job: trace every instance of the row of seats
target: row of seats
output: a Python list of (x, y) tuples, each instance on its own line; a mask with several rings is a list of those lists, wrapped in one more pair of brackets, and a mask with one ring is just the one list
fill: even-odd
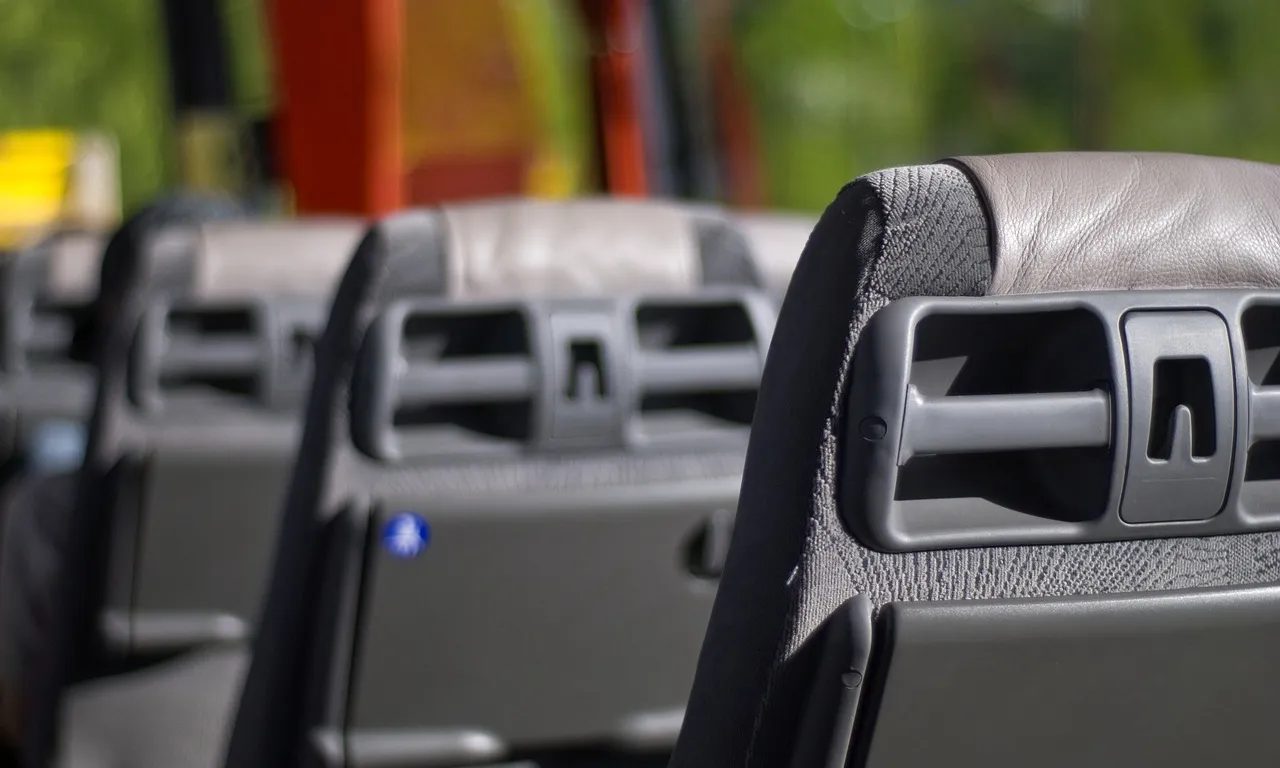
[[(528, 201), (465, 205), (446, 208), (434, 214), (447, 222), (440, 234), (451, 241), (437, 244), (453, 255), (449, 294), (499, 297), (505, 289), (592, 291), (594, 286), (577, 284), (586, 273), (577, 265), (590, 258), (620, 265), (655, 250), (667, 258), (649, 260), (665, 269), (688, 270), (694, 266), (687, 252), (696, 246), (708, 254), (698, 268), (707, 268), (710, 282), (728, 278), (715, 270), (734, 267), (733, 257), (721, 265), (714, 253), (721, 249), (747, 249), (768, 293), (780, 298), (812, 223), (804, 217), (773, 214), (740, 214), (731, 218), (707, 208), (701, 225), (676, 227), (678, 235), (661, 244), (648, 235), (626, 237), (609, 249), (598, 249), (599, 240), (609, 241), (617, 218), (634, 218), (636, 207), (608, 203), (542, 204)], [(0, 403), (0, 463), (10, 472), (20, 466), (12, 459), (39, 460), (43, 452), (17, 458), (20, 446), (44, 445), (37, 432), (52, 420), (51, 442), (55, 448), (68, 428), (61, 422), (82, 416), (90, 398), (91, 371), (86, 359), (88, 309), (95, 296), (102, 243), (96, 236), (68, 231), (0, 260), (0, 285), (4, 286), (4, 314), (0, 364), (4, 399), (21, 405), (21, 414)], [(207, 302), (230, 301), (253, 296), (287, 296), (303, 312), (322, 320), (327, 293), (365, 228), (360, 221), (342, 219), (269, 222), (247, 220), (232, 207), (201, 201), (197, 220), (153, 234), (154, 294)], [(639, 233), (668, 225), (685, 214), (673, 206), (639, 206), (652, 228), (633, 221), (621, 229)], [(302, 310), (305, 304), (314, 304), (320, 309)]]
[[(17, 468), (78, 414), (76, 397), (58, 399), (61, 412), (29, 409), (23, 394), (54, 377), (96, 391), (80, 477), (59, 473), (46, 455), (16, 492), (6, 538), (5, 578), (29, 589), (15, 603), (28, 636), (19, 640), (30, 765), (216, 765), (273, 560), (285, 495), (310, 498), (306, 516), (323, 522), (323, 576), (275, 573), (270, 582), (301, 584), (282, 610), (268, 608), (263, 626), (286, 650), (275, 676), (304, 656), (320, 666), (251, 698), (274, 725), (264, 740), (295, 756), (241, 764), (286, 764), (305, 753), (333, 764), (467, 765), (528, 753), (544, 763), (594, 750), (620, 760), (660, 760), (673, 742), (731, 524), (743, 449), (775, 309), (753, 245), (788, 234), (787, 220), (758, 219), (753, 236), (715, 209), (596, 200), (565, 204), (510, 201), (400, 214), (366, 232), (345, 280), (367, 260), (379, 260), (384, 284), (361, 301), (359, 343), (343, 349), (329, 385), (346, 392), (321, 419), (342, 419), (326, 436), (319, 463), (295, 467), (300, 405), (314, 406), (312, 349), (336, 332), (325, 295), (361, 234), (348, 222), (257, 223), (216, 217), (187, 203), (159, 205), (132, 220), (108, 245), (97, 319), (86, 312), (88, 254), (63, 244), (9, 281), (28, 292), (8, 316), (37, 321), (13, 336), (16, 364), (5, 380), (31, 383), (1, 390), (18, 430), (9, 466)], [(429, 558), (408, 558), (377, 540), (394, 532), (406, 509), (440, 541)], [(88, 374), (75, 353), (94, 321), (105, 322)], [(198, 745), (176, 721), (201, 724)], [(33, 349), (64, 350), (59, 366)], [(292, 735), (307, 710), (304, 744)]]
[[(84, 589), (112, 533), (149, 479), (130, 479), (128, 456), (165, 444), (156, 418), (130, 415), (131, 355), (150, 297), (147, 248), (158, 213), (132, 220), (108, 246), (102, 269), (95, 403), (84, 460), (72, 479), (25, 479), (7, 513), (15, 521), (69, 502), (73, 573), (47, 607), (45, 645), (32, 644), (27, 746), (30, 765), (425, 766), (662, 765), (675, 739), (670, 766), (1175, 766), (1275, 764), (1280, 625), (1280, 396), (1274, 372), (1280, 338), (1280, 167), (1231, 160), (1145, 154), (1071, 154), (964, 158), (867, 175), (842, 189), (809, 236), (776, 319), (747, 250), (704, 209), (692, 212), (697, 269), (589, 267), (589, 290), (541, 285), (520, 291), (479, 289), (489, 275), (529, 272), (455, 266), (450, 218), (414, 212), (374, 223), (353, 250), (315, 342), (307, 391), (254, 626), (135, 672), (108, 676), (72, 628), (93, 627), (102, 598)], [(651, 238), (669, 238), (676, 223), (635, 214), (608, 221), (606, 243), (631, 219)], [(178, 360), (243, 359), (239, 346), (193, 341)], [(697, 644), (702, 645), (690, 697), (681, 711)], [(237, 485), (251, 470), (241, 465), (218, 485)]]

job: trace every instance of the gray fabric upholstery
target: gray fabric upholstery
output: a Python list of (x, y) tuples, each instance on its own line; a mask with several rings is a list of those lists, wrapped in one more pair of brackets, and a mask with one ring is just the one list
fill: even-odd
[[(892, 601), (1025, 597), (1128, 592), (1270, 582), (1280, 576), (1280, 533), (1063, 546), (1014, 547), (889, 554), (868, 550), (845, 531), (836, 510), (840, 424), (854, 345), (870, 316), (891, 299), (914, 295), (978, 295), (991, 292), (1093, 288), (1259, 285), (1280, 287), (1279, 250), (1266, 250), (1276, 234), (1272, 193), (1265, 203), (1215, 199), (1238, 172), (1242, 189), (1264, 194), (1274, 169), (1203, 159), (1162, 158), (1159, 173), (1140, 172), (1117, 183), (1112, 162), (1087, 156), (1078, 160), (1090, 173), (1065, 172), (1077, 161), (1072, 157), (990, 161), (1005, 186), (979, 190), (954, 166), (940, 165), (890, 170), (863, 177), (842, 191), (821, 218), (795, 272), (771, 345), (749, 450), (735, 532), (673, 768), (785, 765), (815, 652), (807, 642), (821, 622), (852, 594), (866, 593), (877, 606)], [(1063, 173), (1022, 178), (1012, 161)], [(1190, 237), (1187, 221), (1198, 226), (1194, 249), (1175, 241)], [(1013, 274), (998, 289), (990, 283), (994, 274)], [(1101, 246), (1104, 261), (1090, 261), (1089, 248)], [(1007, 255), (1019, 265), (1010, 273), (999, 261)]]
[(131, 675), (97, 680), (74, 687), (66, 694), (66, 728), (62, 731), (57, 768), (218, 768), (230, 717), (247, 662), (244, 650), (210, 649)]

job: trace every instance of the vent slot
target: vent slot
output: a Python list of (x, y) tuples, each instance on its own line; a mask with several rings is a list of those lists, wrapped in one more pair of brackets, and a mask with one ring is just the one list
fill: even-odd
[(449, 432), (483, 438), (520, 441), (529, 440), (533, 429), (533, 408), (536, 371), (530, 356), (529, 326), (523, 314), (515, 310), (487, 310), (464, 314), (447, 310), (439, 312), (416, 311), (404, 319), (398, 353), (404, 364), (396, 383), (390, 423), (396, 431), (420, 434)]
[(301, 368), (311, 364), (319, 339), (317, 330), (303, 328), (295, 328), (288, 335), (286, 365), (292, 368)]
[(1154, 387), (1151, 424), (1147, 445), (1147, 456), (1154, 459), (1169, 460), (1173, 451), (1171, 425), (1175, 411), (1180, 405), (1189, 408), (1192, 416), (1192, 457), (1209, 457), (1216, 453), (1216, 419), (1212, 375), (1208, 360), (1203, 358), (1167, 358), (1156, 361), (1154, 372)]
[(263, 407), (277, 411), (295, 408), (305, 399), (310, 387), (315, 350), (328, 312), (327, 303), (319, 298), (297, 298), (283, 299), (278, 297), (258, 304), (264, 353), (264, 366), (257, 392)]
[(242, 398), (256, 398), (262, 384), (265, 346), (259, 313), (251, 306), (238, 307), (171, 308), (164, 318), (162, 339), (159, 346), (157, 388), (160, 396), (214, 392)]
[(650, 438), (673, 432), (744, 426), (751, 424), (763, 365), (763, 348), (751, 313), (744, 302), (726, 301), (709, 303), (648, 303), (638, 306), (635, 318), (638, 341), (637, 373), (641, 430)]
[(168, 313), (167, 331), (172, 339), (216, 339), (241, 338), (255, 334), (254, 313), (247, 308), (218, 308), (214, 309), (196, 308), (187, 309), (175, 308)]
[(1243, 484), (1241, 490), (1241, 504), (1252, 516), (1280, 521), (1280, 324), (1280, 306), (1256, 305), (1245, 310), (1241, 321), (1250, 391), (1251, 442), (1249, 446)]
[(33, 306), (30, 325), (23, 346), (26, 365), (30, 367), (70, 362), (88, 362), (93, 322), (93, 308), (91, 303), (39, 301)]
[[(912, 397), (908, 410), (927, 423), (903, 425), (905, 434), (912, 427), (956, 425), (963, 416), (974, 422), (970, 428), (949, 427), (934, 435), (921, 435), (916, 451), (904, 454), (894, 494), (904, 527), (939, 532), (964, 521), (947, 522), (946, 511), (960, 501), (983, 505), (992, 519), (1021, 520), (1022, 526), (1097, 519), (1105, 512), (1111, 488), (1112, 466), (1109, 431), (1102, 435), (1102, 445), (1028, 450), (987, 450), (1011, 439), (1018, 443), (1012, 424), (1000, 424), (1001, 409), (1021, 409), (1023, 416), (1039, 412), (1064, 414), (1071, 424), (1061, 431), (1065, 443), (1079, 445), (1090, 440), (1101, 417), (1103, 428), (1110, 419), (1111, 366), (1104, 327), (1095, 315), (1083, 309), (1019, 314), (933, 314), (917, 324), (909, 378)], [(930, 451), (931, 441), (946, 449)]]
[(564, 393), (565, 399), (574, 401), (592, 398), (603, 399), (608, 396), (607, 376), (604, 367), (603, 352), (601, 344), (597, 341), (584, 341), (572, 341), (569, 346), (569, 367), (571, 372)]

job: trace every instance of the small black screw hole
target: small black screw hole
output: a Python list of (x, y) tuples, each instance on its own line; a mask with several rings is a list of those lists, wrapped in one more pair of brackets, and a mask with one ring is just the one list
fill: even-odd
[(863, 418), (859, 426), (859, 432), (863, 439), (870, 441), (877, 441), (883, 439), (887, 432), (887, 426), (884, 420), (875, 416)]

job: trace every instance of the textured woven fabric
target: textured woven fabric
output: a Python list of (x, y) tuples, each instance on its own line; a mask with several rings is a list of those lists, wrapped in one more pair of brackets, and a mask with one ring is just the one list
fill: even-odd
[(997, 598), (1112, 593), (1269, 582), (1280, 576), (1280, 533), (1079, 545), (954, 550), (887, 555), (866, 549), (845, 531), (838, 517), (837, 498), (841, 421), (854, 345), (872, 314), (893, 299), (908, 296), (984, 295), (991, 273), (986, 216), (969, 181), (948, 165), (888, 170), (863, 178), (843, 190), (821, 219), (796, 270), (772, 344), (749, 451), (734, 539), (673, 768), (786, 765), (814, 657), (809, 641), (817, 627), (849, 597), (864, 592), (879, 606), (889, 601)]
[[(821, 217), (795, 270), (772, 340), (752, 434), (732, 546), (704, 646), (673, 767), (746, 765), (753, 742), (758, 766), (786, 764), (791, 707), (781, 706), (776, 717), (770, 704), (797, 700), (804, 677), (788, 677), (789, 661), (775, 671), (776, 658), (787, 659), (810, 621), (820, 621), (823, 608), (803, 591), (801, 564), (811, 560), (815, 542), (826, 541), (818, 499), (835, 497), (835, 434), (843, 383), (858, 333), (872, 313), (894, 298), (918, 294), (981, 294), (989, 277), (984, 218), (967, 180), (952, 168), (926, 168), (886, 172), (863, 178), (845, 188)], [(773, 738), (753, 739), (756, 727)]]
[[(378, 468), (373, 478), (350, 477), (352, 488), (375, 487), (380, 496), (449, 494), (545, 492), (621, 488), (694, 480), (739, 476), (743, 468), (743, 453), (740, 447), (717, 451), (676, 451), (660, 454), (637, 455), (615, 452), (593, 456), (532, 456), (425, 467)], [(368, 464), (361, 462), (352, 471), (368, 471)]]

